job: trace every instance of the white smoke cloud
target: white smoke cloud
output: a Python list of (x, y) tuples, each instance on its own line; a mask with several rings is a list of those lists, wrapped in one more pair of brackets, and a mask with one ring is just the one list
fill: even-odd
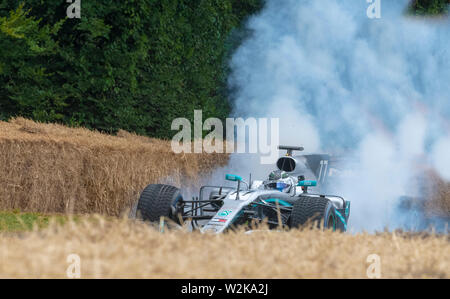
[(435, 168), (446, 180), (450, 181), (450, 137), (440, 139), (434, 146), (432, 153), (432, 162)]
[[(417, 164), (431, 162), (443, 177), (450, 180), (450, 52), (450, 24), (448, 20), (430, 21), (405, 17), (404, 12), (408, 1), (394, 1), (382, 0), (382, 19), (369, 19), (366, 14), (368, 3), (364, 0), (269, 0), (261, 13), (250, 19), (247, 25), (250, 35), (234, 55), (231, 62), (232, 74), (229, 80), (230, 86), (237, 92), (234, 101), (234, 114), (241, 117), (280, 117), (280, 141), (289, 145), (303, 145), (307, 151), (346, 152), (359, 158), (361, 164), (357, 181), (342, 186), (342, 193), (353, 201), (351, 223), (354, 229), (372, 230), (395, 225), (392, 221), (393, 205), (399, 196), (418, 192), (410, 179), (418, 172)], [(239, 166), (248, 169), (257, 167), (238, 158), (233, 156), (232, 161), (239, 161)]]

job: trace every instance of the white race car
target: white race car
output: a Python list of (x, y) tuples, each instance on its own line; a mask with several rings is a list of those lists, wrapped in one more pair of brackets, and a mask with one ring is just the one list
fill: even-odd
[[(205, 232), (221, 233), (231, 228), (256, 222), (266, 221), (270, 228), (275, 228), (280, 226), (294, 228), (309, 224), (314, 224), (327, 229), (346, 231), (350, 210), (350, 203), (341, 196), (309, 193), (310, 187), (320, 187), (318, 180), (322, 182), (328, 170), (324, 168), (327, 164), (325, 155), (306, 155), (292, 156), (293, 151), (303, 151), (302, 147), (279, 146), (280, 150), (287, 150), (287, 154), (279, 158), (276, 164), (278, 169), (271, 172), (267, 180), (253, 181), (248, 182), (238, 175), (227, 174), (225, 180), (237, 182), (235, 188), (220, 186), (204, 186), (200, 188), (199, 196), (191, 200), (185, 200), (182, 196), (180, 190), (174, 186), (159, 184), (148, 185), (143, 191), (137, 204), (136, 213), (143, 221), (159, 222), (161, 217), (165, 217), (179, 224), (187, 220), (191, 220), (193, 228)], [(306, 180), (304, 175), (313, 176), (314, 180)]]

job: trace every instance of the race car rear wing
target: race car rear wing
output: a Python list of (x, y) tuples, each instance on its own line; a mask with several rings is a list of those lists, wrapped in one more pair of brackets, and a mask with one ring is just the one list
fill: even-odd
[(278, 145), (278, 149), (281, 150), (287, 150), (287, 152), (286, 156), (292, 156), (292, 152), (295, 151), (303, 151), (304, 149), (303, 147), (287, 146), (280, 145), (279, 147)]

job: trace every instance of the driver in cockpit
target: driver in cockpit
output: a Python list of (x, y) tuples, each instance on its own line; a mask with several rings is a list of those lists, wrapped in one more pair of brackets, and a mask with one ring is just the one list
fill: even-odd
[(297, 184), (297, 179), (296, 179), (288, 174), (287, 172), (279, 170), (275, 170), (270, 173), (269, 176), (268, 180), (267, 180), (263, 182), (265, 190), (266, 189), (276, 189), (280, 191), (280, 192), (289, 193)]

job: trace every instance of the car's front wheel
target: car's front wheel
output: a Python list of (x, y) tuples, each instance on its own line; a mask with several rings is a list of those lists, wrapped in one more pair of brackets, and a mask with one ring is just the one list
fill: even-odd
[(159, 221), (161, 217), (165, 217), (179, 223), (180, 204), (182, 201), (182, 197), (179, 189), (173, 186), (160, 184), (151, 184), (146, 187), (141, 194), (137, 205), (136, 212), (137, 218), (140, 218), (141, 220), (155, 222)]
[(335, 231), (337, 226), (336, 222), (336, 218), (335, 207), (329, 199), (322, 197), (312, 197), (302, 196), (295, 202), (290, 218), (290, 224), (291, 228), (308, 227), (315, 227), (327, 229), (331, 229)]

